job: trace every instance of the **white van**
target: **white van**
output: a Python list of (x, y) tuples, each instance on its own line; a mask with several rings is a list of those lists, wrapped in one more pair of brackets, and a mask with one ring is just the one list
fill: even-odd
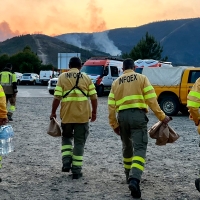
[(55, 77), (57, 77), (57, 72), (49, 70), (42, 71), (41, 69), (39, 76), (39, 77), (41, 84), (46, 85), (47, 85), (49, 80)]

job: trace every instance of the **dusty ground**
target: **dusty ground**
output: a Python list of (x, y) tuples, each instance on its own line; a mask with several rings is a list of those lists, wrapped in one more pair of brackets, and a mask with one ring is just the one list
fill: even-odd
[[(72, 180), (70, 173), (61, 173), (61, 167), (60, 138), (53, 138), (46, 134), (46, 129), (48, 125), (52, 99), (52, 97), (39, 98), (18, 98), (17, 107), (17, 111), (14, 116), (13, 126), (15, 133), (15, 151), (3, 159), (3, 167), (0, 173), (3, 181), (0, 185), (0, 200), (43, 200), (47, 199), (56, 200), (91, 200), (95, 199), (110, 200), (132, 200), (125, 179), (123, 170), (120, 138), (113, 132), (109, 126), (107, 118), (107, 97), (103, 97), (99, 99), (98, 118), (96, 122), (90, 124), (90, 135), (86, 143), (84, 165), (83, 170), (84, 176), (78, 180)], [(181, 116), (176, 116), (170, 124), (181, 136), (176, 143), (161, 147), (155, 145), (155, 140), (149, 139), (146, 167), (142, 179), (141, 187), (143, 200), (193, 200), (200, 199), (200, 194), (195, 188), (194, 181), (198, 176), (199, 161), (200, 159), (199, 137), (192, 122), (187, 117)], [(153, 114), (149, 113), (149, 127), (153, 125), (157, 120)]]

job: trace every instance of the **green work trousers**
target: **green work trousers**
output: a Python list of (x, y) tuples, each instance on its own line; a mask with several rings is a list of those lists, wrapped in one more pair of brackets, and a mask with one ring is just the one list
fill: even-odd
[[(16, 95), (6, 95), (6, 100), (8, 112), (7, 115), (11, 117), (12, 117), (13, 113), (14, 112), (15, 112), (16, 107), (15, 109), (16, 103)], [(10, 105), (8, 107), (8, 103), (9, 101)]]
[(123, 152), (123, 160), (125, 171), (125, 173), (129, 175), (129, 180), (133, 178), (140, 180), (144, 169), (145, 160), (146, 156), (147, 145), (148, 143), (147, 128), (148, 119), (144, 110), (143, 109), (131, 108), (132, 109), (128, 109), (120, 111), (119, 110), (118, 119), (118, 120), (120, 128), (120, 133), (122, 142)]
[[(64, 123), (61, 124), (62, 130), (62, 145), (61, 149), (62, 153), (62, 158), (63, 166), (67, 167), (71, 167), (71, 169), (72, 173), (77, 174), (79, 174), (81, 172), (83, 163), (84, 145), (85, 147), (86, 140), (89, 134), (89, 123), (69, 123), (63, 124)], [(74, 146), (73, 144), (74, 142)]]

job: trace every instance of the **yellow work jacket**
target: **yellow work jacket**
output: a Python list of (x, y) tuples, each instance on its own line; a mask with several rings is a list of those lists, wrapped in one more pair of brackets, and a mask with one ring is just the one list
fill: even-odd
[(148, 106), (149, 106), (159, 120), (161, 121), (165, 118), (165, 114), (164, 113), (160, 108), (157, 101), (157, 97), (153, 87), (150, 83), (147, 77), (141, 74), (135, 73), (133, 70), (129, 69), (130, 70), (125, 70), (123, 74), (113, 82), (109, 96), (108, 100), (109, 118), (109, 122), (112, 128), (114, 129), (118, 127), (119, 126), (116, 117), (116, 112), (118, 112), (122, 110), (133, 108), (145, 109), (146, 112), (148, 112)]
[(189, 110), (190, 114), (191, 117), (196, 124), (198, 124), (200, 119), (199, 109), (200, 105), (200, 78), (198, 78), (193, 86), (190, 91), (187, 97), (187, 106)]
[(91, 108), (88, 99), (89, 96), (91, 100), (92, 99), (97, 99), (97, 97), (95, 87), (91, 80), (86, 74), (82, 73), (81, 73), (78, 85), (79, 87), (87, 96), (84, 96), (84, 95), (80, 90), (76, 89), (72, 90), (65, 98), (61, 98), (75, 86), (77, 78), (79, 71), (77, 68), (73, 68), (66, 72), (63, 73), (59, 76), (58, 81), (55, 90), (54, 97), (62, 101), (61, 102), (60, 117), (62, 119), (62, 123), (84, 123), (88, 122), (91, 117)]
[(4, 91), (1, 85), (0, 86), (0, 118), (7, 118), (6, 101), (6, 99)]
[[(16, 83), (17, 82), (16, 78), (16, 74), (14, 73), (9, 72), (11, 71), (3, 71), (1, 72), (0, 73), (0, 83), (2, 86), (6, 95), (9, 94), (15, 94), (13, 93), (17, 92), (17, 88)], [(14, 82), (15, 84), (13, 84)]]

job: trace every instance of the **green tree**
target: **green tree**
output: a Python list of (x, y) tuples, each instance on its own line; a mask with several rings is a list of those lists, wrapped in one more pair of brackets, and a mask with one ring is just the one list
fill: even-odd
[(163, 47), (161, 46), (159, 42), (156, 41), (154, 37), (148, 34), (148, 32), (147, 32), (144, 39), (142, 36), (142, 38), (138, 43), (136, 46), (134, 46), (130, 53), (126, 53), (122, 55), (123, 58), (127, 58), (129, 57), (133, 59), (133, 60), (144, 59), (152, 59), (165, 61), (169, 58), (167, 57), (162, 58)]
[(8, 62), (10, 61), (10, 57), (6, 54), (4, 54), (0, 56), (0, 71), (3, 70), (3, 69)]
[(18, 71), (22, 73), (27, 72), (32, 72), (39, 73), (41, 65), (41, 62), (38, 56), (33, 52), (32, 52), (30, 47), (26, 46), (23, 50), (23, 51), (16, 54), (10, 57), (10, 60), (14, 67), (15, 71)]

